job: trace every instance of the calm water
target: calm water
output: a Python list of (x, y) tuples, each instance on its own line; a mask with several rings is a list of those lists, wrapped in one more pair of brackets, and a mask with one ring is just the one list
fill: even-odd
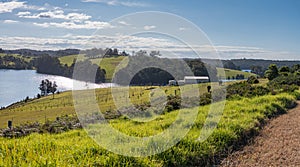
[[(59, 91), (63, 91), (75, 89), (84, 89), (101, 88), (113, 86), (117, 86), (111, 83), (99, 84), (95, 84), (77, 81), (65, 77), (57, 76), (50, 75), (38, 74), (33, 70), (0, 70), (0, 106), (6, 106), (10, 104), (21, 100), (26, 98), (26, 96), (33, 97), (37, 95), (40, 91), (38, 87), (42, 79), (48, 79), (51, 81), (56, 81)], [(76, 84), (76, 88), (73, 88), (73, 84), (77, 83)]]

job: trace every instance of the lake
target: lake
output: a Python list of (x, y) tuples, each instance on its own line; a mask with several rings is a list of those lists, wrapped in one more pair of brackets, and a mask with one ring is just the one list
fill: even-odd
[[(51, 81), (55, 81), (58, 86), (58, 91), (63, 91), (77, 89), (86, 89), (103, 88), (107, 87), (116, 86), (115, 84), (110, 83), (96, 84), (79, 81), (64, 77), (51, 75), (39, 74), (34, 70), (0, 70), (0, 107), (4, 107), (9, 105), (13, 103), (24, 99), (28, 96), (32, 98), (36, 96), (40, 91), (38, 88), (41, 80), (47, 79)], [(76, 88), (73, 88), (73, 84), (77, 83), (76, 84)]]

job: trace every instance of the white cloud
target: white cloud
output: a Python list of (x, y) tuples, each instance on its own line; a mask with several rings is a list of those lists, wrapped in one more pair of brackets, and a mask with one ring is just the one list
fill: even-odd
[(32, 13), (28, 11), (24, 11), (26, 12), (19, 12), (15, 15), (22, 17), (23, 16), (30, 15)]
[[(14, 37), (0, 36), (0, 46), (5, 49), (17, 49), (21, 48), (38, 49), (42, 50), (51, 49), (49, 50), (58, 49), (73, 48), (84, 49), (96, 47), (98, 48), (115, 47), (121, 50), (124, 50), (128, 52), (141, 50), (147, 50), (148, 52), (152, 50), (160, 50), (163, 56), (171, 57), (175, 58), (176, 57), (190, 57), (199, 58), (199, 55), (202, 58), (219, 58), (224, 59), (247, 58), (251, 58), (280, 59), (299, 59), (299, 55), (291, 53), (285, 52), (274, 52), (266, 50), (261, 48), (241, 46), (217, 46), (213, 47), (209, 45), (191, 46), (191, 47), (200, 54), (196, 55), (189, 46), (184, 45), (180, 44), (164, 39), (149, 37), (125, 36), (108, 36), (102, 35), (86, 36), (68, 34), (60, 37), (52, 38), (24, 37)], [(220, 56), (216, 57), (216, 49)]]
[(48, 9), (45, 7), (38, 6), (32, 5), (28, 5), (27, 6), (26, 1), (22, 2), (21, 1), (11, 0), (13, 1), (5, 2), (0, 2), (0, 13), (11, 13), (13, 10), (18, 9), (22, 9), (33, 10), (42, 11)]
[(122, 25), (128, 26), (132, 24), (130, 24), (124, 21), (119, 21), (118, 23)]
[(188, 29), (184, 27), (180, 27), (179, 30), (182, 31), (186, 30)]
[(80, 22), (85, 20), (89, 20), (91, 17), (91, 16), (81, 13), (71, 13), (65, 14), (63, 10), (59, 9), (56, 10), (44, 12), (41, 12), (37, 14), (32, 14), (29, 12), (20, 12), (16, 15), (22, 18), (40, 19), (58, 19), (69, 20), (77, 22)]
[(120, 6), (135, 7), (145, 7), (149, 6), (148, 4), (135, 1), (136, 2), (131, 1), (127, 1), (113, 0), (82, 0), (82, 2), (95, 2), (102, 3), (113, 6)]
[(144, 25), (144, 30), (148, 30), (155, 29), (157, 27), (153, 25), (146, 25), (145, 27)]
[(18, 23), (20, 21), (12, 20), (4, 20), (3, 23), (9, 24)]
[(81, 23), (71, 22), (63, 22), (59, 23), (57, 22), (37, 23), (33, 23), (34, 25), (43, 27), (47, 28), (48, 27), (53, 27), (69, 29), (100, 29), (109, 28), (113, 28), (113, 27), (110, 23), (106, 22), (94, 21), (85, 21)]
[(25, 2), (9, 1), (11, 2), (0, 2), (0, 13), (9, 13), (13, 11), (15, 9), (20, 8), (24, 7), (22, 8), (26, 7)]

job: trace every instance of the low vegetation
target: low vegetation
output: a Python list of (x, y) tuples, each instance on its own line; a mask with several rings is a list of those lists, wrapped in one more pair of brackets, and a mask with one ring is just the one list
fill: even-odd
[[(121, 156), (107, 151), (98, 146), (93, 140), (89, 138), (85, 132), (81, 130), (77, 130), (55, 135), (45, 134), (33, 134), (27, 137), (15, 139), (10, 139), (0, 138), (0, 166), (10, 166), (13, 164), (17, 166), (190, 166), (199, 165), (197, 166), (211, 165), (217, 162), (219, 158), (224, 156), (230, 151), (237, 148), (239, 144), (246, 142), (248, 138), (256, 134), (266, 119), (278, 114), (283, 113), (289, 108), (295, 105), (296, 96), (285, 94), (279, 94), (277, 95), (268, 95), (252, 98), (244, 98), (237, 100), (231, 100), (227, 101), (222, 118), (213, 134), (205, 142), (199, 142), (196, 140), (202, 127), (208, 112), (209, 106), (191, 108), (186, 110), (200, 111), (195, 123), (186, 137), (177, 144), (165, 152), (145, 158), (136, 158)], [(111, 125), (122, 132), (135, 136), (144, 136), (156, 134), (163, 131), (174, 119), (179, 111), (174, 111), (160, 116), (153, 121), (145, 123), (136, 123), (130, 120), (121, 118), (112, 120)]]

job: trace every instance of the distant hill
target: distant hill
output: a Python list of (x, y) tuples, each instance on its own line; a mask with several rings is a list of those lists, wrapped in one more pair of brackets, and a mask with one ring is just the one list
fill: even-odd
[(16, 54), (24, 56), (32, 57), (36, 57), (46, 55), (58, 57), (70, 55), (80, 54), (80, 50), (78, 49), (73, 49), (55, 50), (41, 50), (43, 51), (38, 50), (24, 49), (10, 50), (6, 50), (0, 49), (0, 53), (9, 54)]
[(278, 60), (272, 60), (254, 59), (233, 59), (231, 60), (222, 60), (225, 61), (230, 61), (232, 62), (241, 69), (251, 69), (251, 66), (260, 66), (264, 68), (262, 69), (267, 69), (270, 64), (275, 64), (279, 67), (285, 66), (289, 66), (290, 67), (296, 64), (300, 64), (300, 61), (296, 61)]
[[(104, 49), (91, 49), (83, 50), (75, 49), (53, 50), (36, 50), (26, 49), (8, 50), (4, 50), (0, 48), (0, 55), (4, 56), (7, 55), (26, 60), (24, 64), (29, 63), (29, 61), (37, 57), (45, 56), (58, 57), (60, 61), (63, 65), (67, 64), (69, 66), (72, 64), (75, 58), (84, 59), (90, 58), (93, 63), (100, 65), (104, 70), (105, 68), (108, 81), (109, 80), (112, 79), (112, 76), (115, 71), (116, 66), (122, 61), (124, 57), (130, 56), (126, 51), (121, 52), (117, 49), (108, 48)], [(241, 73), (239, 71), (245, 69), (249, 69), (253, 72), (263, 77), (265, 71), (270, 64), (275, 64), (279, 67), (286, 66), (290, 67), (296, 64), (300, 64), (300, 60), (289, 61), (285, 60), (275, 60), (253, 59), (233, 59), (229, 60), (207, 59), (183, 59), (187, 62), (202, 62), (217, 68), (223, 68), (227, 69), (238, 70), (236, 73)], [(20, 69), (30, 69), (32, 68), (20, 66)], [(7, 68), (9, 65), (3, 65), (3, 68)], [(227, 72), (231, 77), (234, 76)], [(1, 62), (6, 62), (10, 63), (6, 60)], [(13, 69), (16, 67), (12, 66), (11, 68)], [(224, 75), (220, 77), (225, 77)], [(11, 60), (12, 58), (8, 59)]]
[(275, 64), (279, 67), (285, 66), (289, 66), (290, 67), (296, 64), (300, 64), (300, 61), (298, 60), (291, 61), (289, 60), (273, 60), (255, 59), (237, 59), (225, 60), (207, 59), (201, 59), (203, 62), (209, 64), (214, 65), (217, 67), (222, 67), (232, 69), (237, 69), (235, 70), (242, 69), (251, 69), (251, 67), (256, 66), (261, 66), (263, 70), (266, 70), (270, 64)]

